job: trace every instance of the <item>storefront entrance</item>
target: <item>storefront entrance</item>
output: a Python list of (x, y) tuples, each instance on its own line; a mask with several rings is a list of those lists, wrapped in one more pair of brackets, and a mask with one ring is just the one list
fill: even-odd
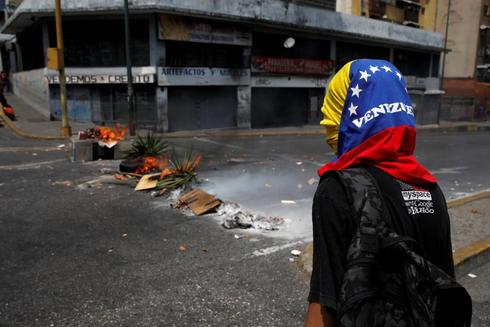
[(168, 108), (169, 131), (188, 130), (236, 127), (236, 112), (237, 110), (236, 87), (169, 87), (168, 96)]

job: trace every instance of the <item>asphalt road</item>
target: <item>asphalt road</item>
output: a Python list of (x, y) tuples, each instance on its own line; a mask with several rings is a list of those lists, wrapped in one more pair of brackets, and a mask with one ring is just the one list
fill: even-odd
[(476, 268), (460, 279), (461, 284), (466, 287), (472, 298), (473, 304), (473, 312), (472, 327), (483, 327), (490, 326), (490, 263), (486, 263), (480, 267)]
[[(191, 140), (171, 140), (172, 144), (182, 150), (192, 150), (204, 154), (205, 162), (201, 176), (204, 181), (203, 188), (225, 200), (242, 204), (247, 210), (270, 216), (280, 216), (286, 219), (287, 224), (274, 236), (290, 239), (306, 239), (311, 236), (311, 203), (316, 187), (316, 183), (310, 183), (319, 179), (315, 171), (334, 156), (321, 137), (313, 136), (294, 137), (296, 136), (283, 137), (229, 138), (195, 138)], [(442, 134), (424, 132), (419, 134), (416, 155), (420, 161), (428, 167), (438, 179), (448, 200), (490, 189), (490, 176), (485, 158), (490, 158), (489, 132), (469, 133), (458, 132)], [(284, 205), (283, 200), (295, 201)]]
[[(145, 193), (136, 193), (129, 187), (106, 184), (88, 189), (79, 189), (77, 185), (98, 177), (101, 168), (109, 168), (101, 163), (86, 164), (57, 161), (64, 154), (56, 153), (49, 163), (43, 158), (42, 165), (10, 169), (3, 165), (0, 169), (0, 249), (0, 326), (285, 326), (300, 326), (306, 305), (307, 280), (294, 263), (289, 262), (288, 251), (277, 252), (267, 256), (254, 256), (254, 251), (278, 245), (276, 241), (259, 235), (251, 239), (235, 239), (235, 233), (225, 230), (209, 218), (187, 217), (172, 209), (160, 199), (154, 199)], [(5, 163), (6, 155), (2, 154), (0, 160)], [(186, 251), (178, 251), (182, 245)]]
[[(213, 217), (190, 217), (170, 208), (164, 199), (150, 197), (148, 193), (136, 193), (128, 186), (103, 183), (88, 187), (86, 182), (99, 178), (103, 168), (118, 168), (115, 162), (69, 163), (60, 142), (36, 142), (17, 139), (0, 127), (0, 326), (302, 326), (309, 281), (291, 260), (290, 250), (303, 247), (305, 240), (270, 237), (275, 232), (247, 234), (242, 231), (223, 229)], [(210, 140), (203, 139), (172, 141), (180, 150), (193, 148), (206, 156), (201, 178), (208, 179), (202, 186), (226, 192), (221, 197), (237, 198), (245, 203), (268, 195), (258, 204), (286, 211), (304, 210), (304, 220), (310, 220), (306, 201), (310, 201), (315, 187), (306, 182), (315, 177), (314, 170), (329, 156), (327, 147), (317, 138), (269, 138)], [(458, 133), (445, 135), (420, 135), (417, 155), (432, 169), (447, 168), (437, 175), (448, 195), (490, 188), (485, 158), (489, 158), (488, 133)], [(270, 203), (292, 195), (300, 203), (293, 208)], [(488, 300), (475, 307), (488, 313)], [(235, 177), (229, 185), (223, 185), (225, 177)], [(488, 284), (476, 284), (476, 289)], [(266, 187), (268, 177), (272, 184)]]

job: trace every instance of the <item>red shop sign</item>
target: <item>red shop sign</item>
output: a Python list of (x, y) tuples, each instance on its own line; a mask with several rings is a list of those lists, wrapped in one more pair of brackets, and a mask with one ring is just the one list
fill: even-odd
[(251, 61), (251, 68), (252, 72), (277, 73), (300, 74), (314, 74), (323, 75), (331, 73), (334, 71), (335, 63), (333, 60), (315, 60), (292, 58), (265, 57), (259, 56), (252, 56)]

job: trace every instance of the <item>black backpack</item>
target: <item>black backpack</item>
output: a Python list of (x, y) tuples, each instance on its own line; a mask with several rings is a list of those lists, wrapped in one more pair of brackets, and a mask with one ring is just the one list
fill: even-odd
[(414, 239), (396, 234), (386, 223), (382, 216), (389, 214), (379, 192), (376, 180), (363, 168), (351, 168), (328, 173), (337, 177), (342, 183), (355, 214), (359, 219), (359, 227), (350, 244), (347, 255), (346, 268), (339, 295), (336, 319), (336, 326), (349, 327), (396, 327), (462, 326), (470, 327), (472, 311), (471, 299), (466, 290), (451, 277), (420, 255), (423, 251)]

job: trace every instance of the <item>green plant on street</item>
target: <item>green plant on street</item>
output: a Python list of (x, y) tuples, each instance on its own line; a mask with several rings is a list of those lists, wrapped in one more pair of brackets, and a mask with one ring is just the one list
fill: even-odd
[(130, 149), (124, 152), (126, 158), (137, 158), (151, 156), (156, 157), (165, 154), (169, 151), (169, 146), (168, 142), (159, 138), (151, 133), (147, 133), (143, 138), (140, 134), (132, 144)]
[(175, 152), (170, 161), (172, 168), (170, 169), (166, 169), (162, 172), (160, 176), (160, 180), (157, 185), (156, 189), (163, 190), (169, 190), (178, 188), (187, 184), (194, 180), (196, 177), (196, 170), (199, 166), (202, 160), (202, 155), (194, 155), (190, 152), (185, 154), (183, 158), (179, 159)]

